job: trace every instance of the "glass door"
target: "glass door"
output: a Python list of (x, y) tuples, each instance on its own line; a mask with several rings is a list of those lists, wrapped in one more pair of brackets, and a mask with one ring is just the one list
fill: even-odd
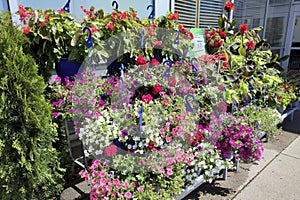
[(290, 53), (289, 66), (289, 70), (300, 70), (300, 13), (298, 12), (295, 13), (294, 23), (294, 27), (293, 31), (291, 49)]

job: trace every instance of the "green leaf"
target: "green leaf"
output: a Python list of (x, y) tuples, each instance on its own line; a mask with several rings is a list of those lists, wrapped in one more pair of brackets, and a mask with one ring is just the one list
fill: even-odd
[(246, 55), (246, 50), (241, 43), (239, 50), (238, 49), (239, 55), (240, 55), (245, 57)]

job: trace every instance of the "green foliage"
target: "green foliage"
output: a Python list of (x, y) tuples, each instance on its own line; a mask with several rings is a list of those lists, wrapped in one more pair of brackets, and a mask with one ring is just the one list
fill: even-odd
[(281, 129), (280, 129), (276, 126), (283, 121), (280, 117), (280, 115), (276, 109), (268, 108), (270, 107), (264, 108), (263, 108), (251, 105), (243, 108), (237, 113), (240, 116), (244, 117), (247, 123), (251, 125), (251, 126), (255, 128), (255, 132), (258, 132), (262, 130), (264, 131), (272, 137), (278, 136), (281, 132)]
[(56, 195), (62, 188), (61, 181), (63, 169), (61, 169), (57, 157), (57, 153), (52, 144), (56, 140), (57, 136), (56, 125), (51, 122), (51, 107), (46, 101), (43, 94), (45, 87), (42, 77), (37, 75), (38, 69), (32, 57), (24, 53), (23, 48), (27, 41), (22, 32), (13, 26), (8, 14), (4, 14), (0, 16), (0, 78), (0, 127), (1, 131), (0, 138), (0, 199), (44, 199)]

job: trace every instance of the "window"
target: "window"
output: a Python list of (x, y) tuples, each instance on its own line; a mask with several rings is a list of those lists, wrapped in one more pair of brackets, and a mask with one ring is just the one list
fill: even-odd
[(223, 13), (223, 9), (225, 1), (223, 0), (200, 0), (200, 14), (199, 27), (203, 28), (207, 28), (208, 26), (213, 27), (218, 27), (218, 19)]
[(197, 7), (197, 1), (195, 0), (191, 0), (187, 2), (186, 0), (175, 0), (175, 4), (174, 6), (175, 12), (177, 12), (179, 13), (179, 17), (178, 22), (188, 28), (192, 28), (196, 27), (197, 19), (197, 12), (198, 14)]
[[(266, 36), (268, 40), (271, 44), (273, 46), (282, 46), (285, 38), (284, 32), (285, 32), (283, 27), (285, 26), (284, 21), (284, 17), (275, 17), (271, 18), (268, 18), (267, 23), (266, 32)], [(278, 28), (278, 27), (282, 27), (283, 28)]]
[(189, 28), (197, 27), (206, 28), (210, 26), (211, 27), (217, 27), (218, 25), (218, 19), (222, 14), (225, 1), (223, 0), (188, 0), (190, 1), (182, 0), (175, 0), (175, 3), (174, 10), (179, 13), (179, 22)]

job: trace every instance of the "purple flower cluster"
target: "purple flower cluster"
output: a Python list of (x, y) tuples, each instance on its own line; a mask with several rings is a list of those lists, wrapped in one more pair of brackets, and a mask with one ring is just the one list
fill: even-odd
[(234, 153), (236, 159), (242, 159), (245, 161), (249, 161), (258, 160), (262, 157), (262, 153), (264, 149), (258, 137), (253, 134), (253, 129), (247, 125), (241, 124), (235, 122), (229, 125), (228, 125), (223, 128), (218, 136), (218, 140), (216, 144), (218, 150), (220, 150), (223, 159), (230, 157), (231, 154)]

